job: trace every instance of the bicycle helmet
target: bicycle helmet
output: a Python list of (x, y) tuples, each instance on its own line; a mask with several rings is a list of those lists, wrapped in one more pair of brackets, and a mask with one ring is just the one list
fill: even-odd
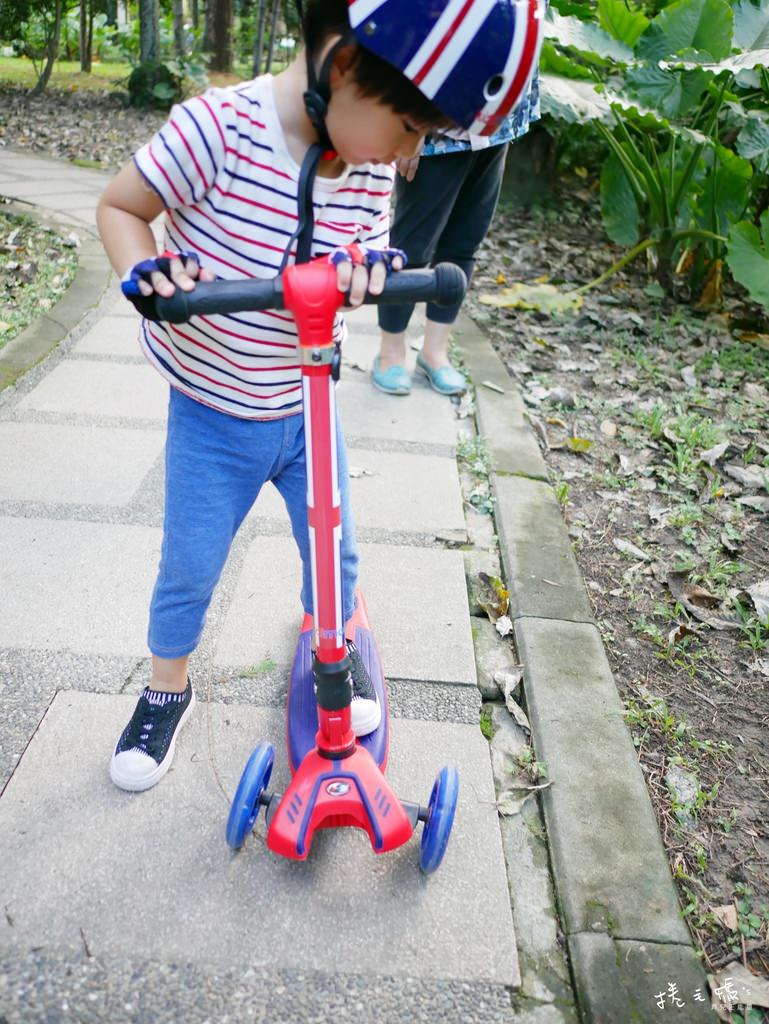
[(542, 39), (545, 10), (545, 0), (350, 0), (348, 10), (351, 29), (358, 44), (394, 66), (446, 115), (460, 127), (478, 135), (491, 135), (521, 98), (537, 66)]

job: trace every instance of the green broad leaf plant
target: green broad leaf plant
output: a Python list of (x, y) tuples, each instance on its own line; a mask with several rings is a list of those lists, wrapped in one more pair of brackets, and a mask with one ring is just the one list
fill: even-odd
[(598, 0), (597, 6), (551, 0), (542, 55), (542, 110), (564, 124), (590, 124), (609, 149), (600, 174), (602, 219), (609, 238), (628, 250), (612, 268), (582, 290), (598, 285), (627, 263), (645, 253), (664, 292), (705, 305), (719, 302), (724, 270), (728, 269), (754, 300), (769, 309), (769, 20), (769, 0), (677, 0), (665, 4), (627, 0)]

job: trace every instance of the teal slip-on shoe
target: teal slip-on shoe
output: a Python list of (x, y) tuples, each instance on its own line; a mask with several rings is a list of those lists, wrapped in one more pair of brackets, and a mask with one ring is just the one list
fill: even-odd
[(380, 390), (390, 395), (403, 396), (409, 395), (411, 391), (411, 376), (403, 365), (394, 365), (385, 370), (381, 370), (379, 355), (374, 358), (371, 372), (374, 385)]
[(416, 360), (417, 369), (425, 375), (433, 389), (445, 396), (462, 395), (467, 389), (467, 382), (464, 376), (452, 366), (448, 365), (435, 369), (425, 362), (420, 353)]

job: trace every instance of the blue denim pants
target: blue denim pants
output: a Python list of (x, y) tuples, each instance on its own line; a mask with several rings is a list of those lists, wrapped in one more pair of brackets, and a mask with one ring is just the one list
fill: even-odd
[[(300, 599), (305, 612), (313, 612), (309, 538), (307, 519), (304, 420), (301, 414), (274, 420), (249, 420), (231, 416), (197, 402), (171, 387), (165, 457), (165, 510), (160, 566), (150, 608), (148, 644), (153, 655), (172, 659), (189, 654), (198, 645), (213, 592), (219, 579), (236, 532), (267, 481), (273, 482), (285, 501), (304, 570)], [(338, 467), (342, 517), (342, 548), (343, 602), (345, 622), (353, 613), (359, 561), (349, 503), (347, 459), (341, 428), (337, 434)], [(269, 565), (265, 566), (265, 583), (269, 586)]]

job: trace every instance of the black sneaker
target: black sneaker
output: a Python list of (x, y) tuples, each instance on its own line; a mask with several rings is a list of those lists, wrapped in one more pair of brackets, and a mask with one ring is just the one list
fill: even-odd
[(113, 783), (120, 788), (129, 791), (142, 791), (152, 787), (166, 774), (172, 762), (177, 734), (191, 713), (195, 700), (190, 682), (183, 694), (166, 693), (145, 688), (128, 725), (120, 737), (111, 759), (110, 774)]
[(352, 640), (346, 640), (347, 655), (350, 661), (353, 693), (351, 708), (351, 724), (353, 730), (357, 737), (365, 736), (377, 729), (381, 720), (381, 710), (376, 691), (359, 651)]

